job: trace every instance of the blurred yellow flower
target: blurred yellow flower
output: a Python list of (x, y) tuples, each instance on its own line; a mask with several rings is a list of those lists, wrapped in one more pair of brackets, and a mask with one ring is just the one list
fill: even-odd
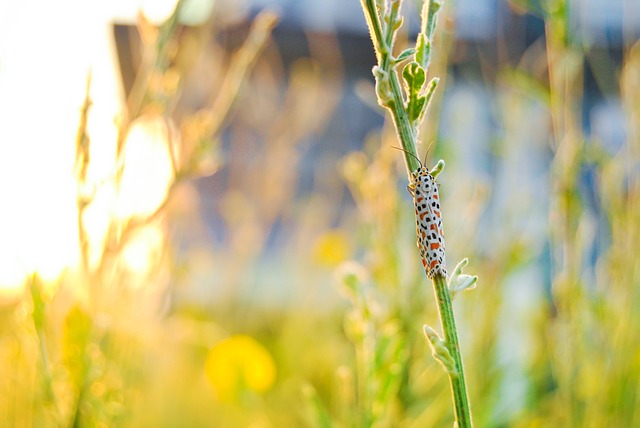
[(275, 380), (276, 374), (275, 364), (270, 354), (263, 346), (250, 336), (244, 335), (234, 335), (220, 342), (210, 350), (205, 363), (205, 371), (208, 378), (221, 399), (232, 399), (245, 389), (260, 393), (264, 392), (272, 386)]
[(313, 256), (314, 261), (325, 266), (335, 266), (347, 259), (350, 253), (350, 245), (344, 233), (336, 230), (334, 231), (330, 231), (320, 236), (316, 241), (314, 245)]

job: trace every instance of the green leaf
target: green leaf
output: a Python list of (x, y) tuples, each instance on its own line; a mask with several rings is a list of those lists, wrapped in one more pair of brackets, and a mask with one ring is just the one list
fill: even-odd
[(445, 164), (444, 160), (440, 159), (437, 163), (430, 171), (430, 173), (434, 178), (441, 173), (444, 168)]
[(421, 107), (419, 119), (421, 121), (431, 101), (432, 97), (439, 82), (439, 78), (435, 77), (428, 82), (424, 96), (425, 102)]
[(426, 79), (425, 71), (417, 62), (413, 61), (405, 66), (402, 73), (408, 95), (415, 94), (417, 95), (420, 91)]
[(413, 61), (405, 66), (402, 73), (408, 100), (406, 109), (409, 119), (412, 123), (420, 118), (426, 105), (426, 98), (420, 95), (423, 86), (426, 80), (426, 74), (424, 70), (417, 62)]
[(396, 63), (399, 63), (403, 61), (408, 58), (416, 52), (416, 49), (412, 48), (409, 48), (400, 53), (400, 54), (395, 60)]
[(427, 37), (432, 37), (435, 29), (436, 19), (437, 14), (442, 5), (440, 1), (434, 0), (425, 1), (422, 12), (422, 18), (421, 33), (427, 34)]
[(427, 69), (430, 61), (431, 43), (427, 36), (423, 33), (419, 33), (416, 44), (416, 52), (415, 59), (420, 65), (423, 69)]
[(422, 113), (425, 109), (426, 101), (426, 97), (422, 96), (420, 96), (416, 98), (415, 102), (412, 107), (412, 110), (410, 114), (410, 119), (413, 120), (418, 120), (422, 117)]

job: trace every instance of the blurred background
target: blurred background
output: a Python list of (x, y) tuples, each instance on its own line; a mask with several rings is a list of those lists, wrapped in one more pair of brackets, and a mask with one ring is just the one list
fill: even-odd
[[(377, 104), (371, 71), (376, 60), (359, 1), (193, 0), (88, 2), (32, 0), (0, 3), (0, 425), (9, 427), (54, 426), (209, 427), (368, 426), (451, 427), (453, 414), (447, 376), (431, 356), (421, 331), (424, 323), (439, 329), (436, 303), (416, 250), (412, 200), (406, 191), (407, 175), (389, 117)], [(470, 258), (469, 273), (479, 275), (478, 289), (457, 297), (455, 307), (474, 420), (477, 427), (640, 426), (640, 261), (636, 253), (640, 237), (640, 3), (632, 0), (446, 1), (436, 29), (430, 73), (441, 81), (421, 131), (419, 151), (430, 167), (441, 157), (447, 166), (439, 178), (450, 271), (462, 257)], [(421, 2), (404, 1), (398, 52), (416, 40)]]

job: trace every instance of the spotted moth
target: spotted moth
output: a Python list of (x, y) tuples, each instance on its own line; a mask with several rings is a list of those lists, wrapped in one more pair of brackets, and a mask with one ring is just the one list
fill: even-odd
[(438, 187), (433, 176), (426, 167), (422, 166), (411, 174), (411, 182), (407, 187), (414, 200), (416, 220), (417, 245), (419, 249), (423, 265), (428, 277), (432, 278), (437, 275), (447, 276), (446, 268), (445, 247), (440, 207)]

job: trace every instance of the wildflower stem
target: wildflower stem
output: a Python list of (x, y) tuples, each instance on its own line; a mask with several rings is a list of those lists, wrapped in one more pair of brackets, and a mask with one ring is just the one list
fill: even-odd
[[(415, 137), (406, 111), (404, 107), (404, 100), (400, 83), (392, 59), (393, 39), (395, 32), (390, 29), (384, 36), (381, 23), (374, 0), (361, 0), (374, 45), (380, 69), (388, 76), (391, 91), (392, 101), (384, 105), (392, 115), (394, 125), (404, 151), (406, 164), (409, 172), (413, 172), (420, 167), (417, 154)], [(396, 17), (397, 9), (392, 8), (388, 26), (392, 27), (392, 22)]]
[[(405, 155), (405, 159), (407, 167), (410, 173), (416, 170), (420, 167), (418, 160), (419, 158), (417, 154), (416, 144), (410, 123), (406, 111), (403, 107), (391, 109), (394, 125), (401, 142)], [(397, 74), (394, 72), (390, 74), (390, 81), (395, 103), (397, 105), (403, 106), (400, 84), (399, 85)]]
[[(396, 33), (402, 22), (398, 14), (401, 0), (380, 1), (372, 0), (360, 0), (373, 42), (378, 64), (373, 71), (376, 78), (376, 89), (379, 103), (390, 111), (396, 131), (405, 154), (405, 161), (409, 174), (417, 170), (420, 166), (416, 145), (419, 124), (437, 83), (437, 79), (424, 86), (431, 50), (431, 42), (435, 28), (436, 16), (441, 4), (439, 0), (424, 0), (421, 31), (418, 37), (414, 57), (415, 61), (406, 70), (408, 75), (403, 77), (408, 84), (407, 103), (396, 69), (399, 63), (394, 58), (392, 53)], [(457, 333), (450, 293), (445, 276), (436, 275), (433, 279), (433, 284), (446, 346), (455, 364), (455, 369), (448, 372), (452, 390), (457, 428), (467, 428), (472, 426), (471, 415)], [(412, 100), (416, 102), (421, 95), (425, 97), (422, 105), (409, 117)], [(412, 86), (416, 81), (420, 82), (417, 89)], [(403, 60), (410, 55), (400, 54)], [(406, 80), (411, 78), (411, 84)]]
[(441, 275), (436, 275), (433, 279), (434, 292), (436, 296), (441, 323), (446, 345), (455, 363), (455, 373), (449, 373), (450, 381), (454, 402), (456, 422), (458, 428), (471, 427), (472, 423), (470, 408), (467, 392), (462, 360), (450, 293), (447, 284), (446, 278)]

